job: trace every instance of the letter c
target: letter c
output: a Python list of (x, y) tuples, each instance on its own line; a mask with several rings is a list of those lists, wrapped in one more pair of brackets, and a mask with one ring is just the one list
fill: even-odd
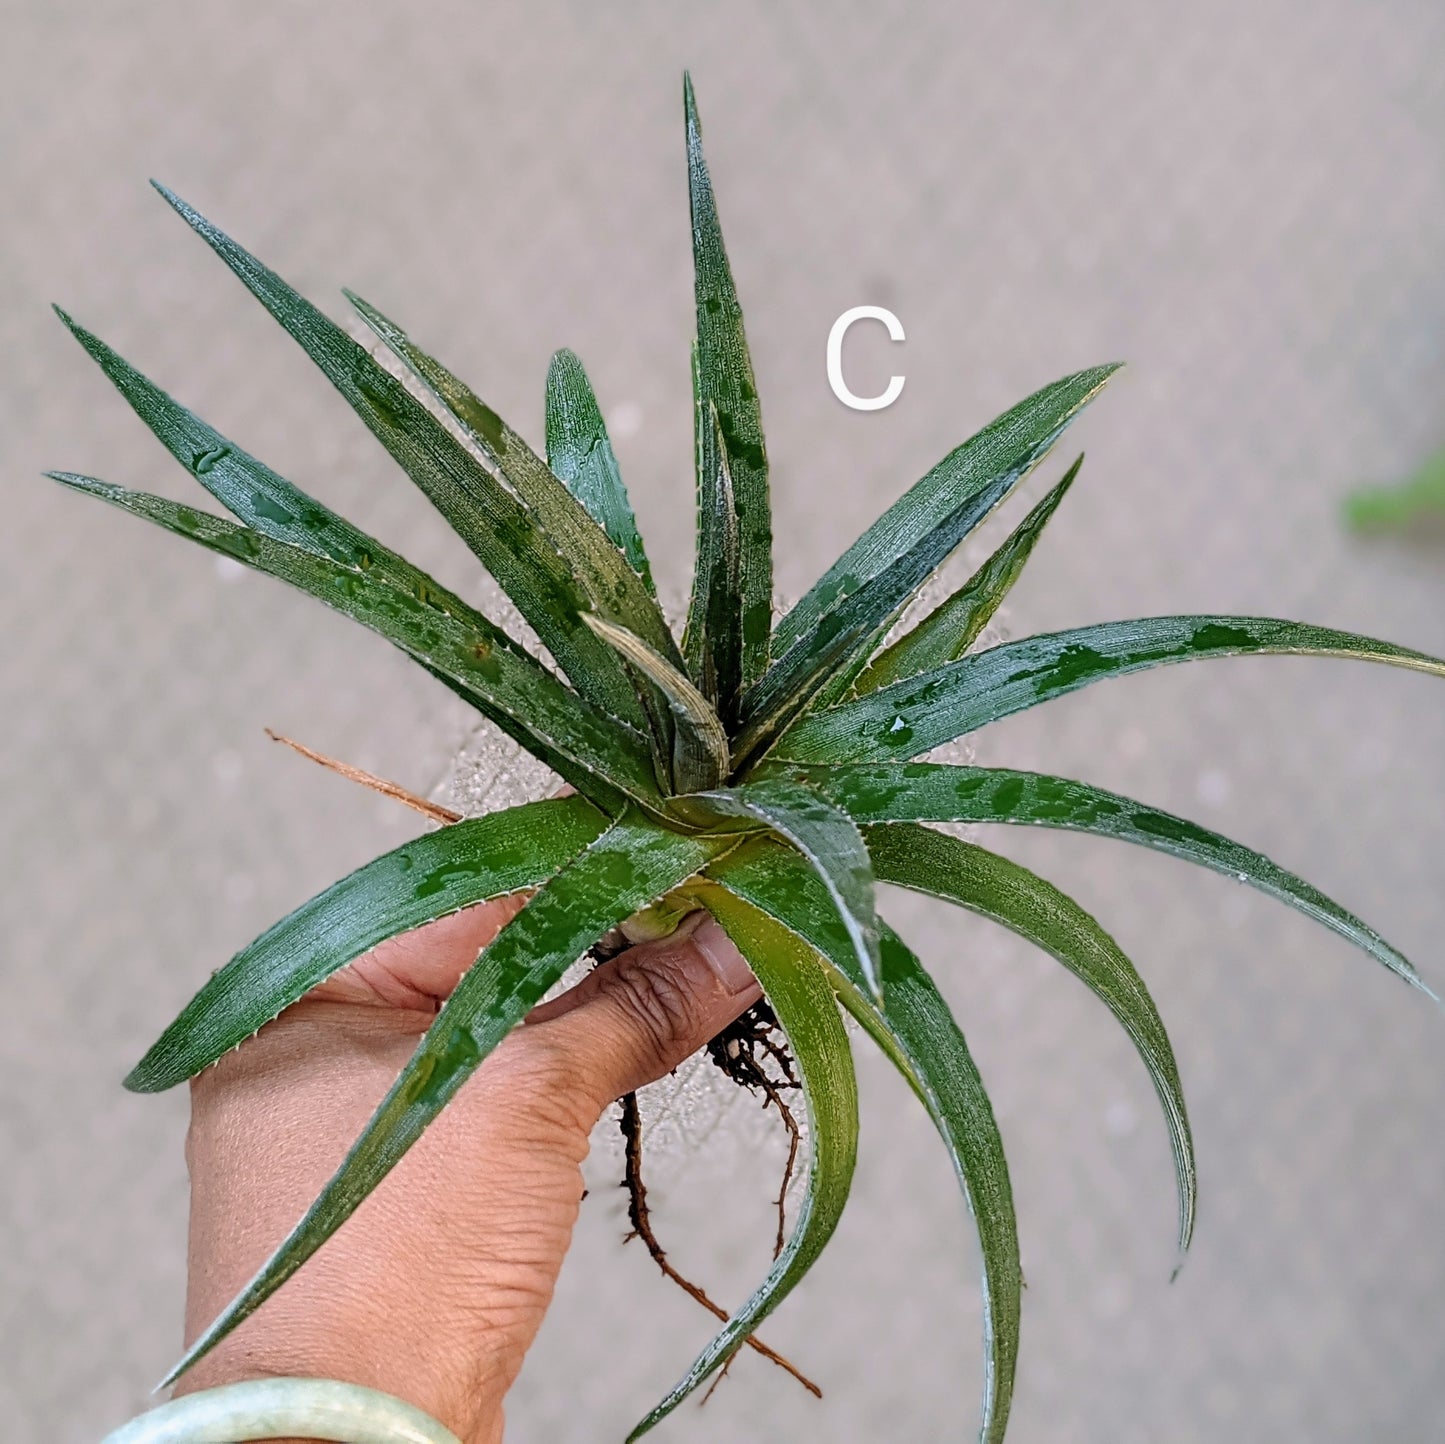
[(849, 408), (861, 411), (881, 410), (897, 400), (904, 387), (906, 377), (893, 374), (884, 393), (871, 397), (859, 397), (848, 388), (842, 373), (841, 355), (844, 336), (854, 322), (866, 319), (882, 321), (886, 325), (890, 337), (895, 343), (905, 340), (904, 328), (896, 315), (882, 306), (861, 305), (848, 309), (837, 318), (829, 333), (826, 351), (826, 366), (829, 383), (836, 396)]

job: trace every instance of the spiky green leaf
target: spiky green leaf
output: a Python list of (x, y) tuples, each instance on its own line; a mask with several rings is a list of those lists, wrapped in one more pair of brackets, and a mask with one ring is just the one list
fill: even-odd
[(587, 614), (583, 619), (664, 696), (675, 721), (671, 774), (675, 789), (686, 794), (714, 786), (725, 778), (729, 770), (728, 737), (715, 710), (689, 679), (634, 634), (601, 618)]
[(1429, 992), (1408, 960), (1370, 926), (1308, 883), (1258, 852), (1188, 820), (1079, 781), (1054, 776), (1002, 769), (912, 763), (822, 767), (784, 767), (779, 771), (827, 797), (862, 824), (899, 821), (1028, 824), (1081, 831), (1143, 846), (1194, 863), (1255, 887), (1341, 935), (1415, 987)]
[(1090, 402), (1121, 365), (1116, 362), (1076, 373), (1042, 388), (953, 450), (871, 525), (777, 625), (774, 649), (788, 650), (813, 629), (828, 610), (924, 538), (965, 498), (981, 490), (992, 490), (1000, 476), (1018, 477), (1039, 460), (1078, 411)]
[(980, 1438), (986, 1444), (1002, 1441), (1010, 1410), (1018, 1350), (1022, 1283), (1016, 1217), (1002, 1141), (986, 1091), (963, 1036), (927, 972), (886, 923), (881, 924), (881, 956), (887, 1010), (874, 1000), (825, 889), (800, 859), (768, 839), (751, 840), (708, 868), (706, 876), (796, 932), (828, 960), (841, 1001), (899, 1070), (928, 1111), (945, 1144), (978, 1231), (981, 1255), (985, 1371)]
[(655, 587), (645, 549), (600, 409), (582, 363), (573, 351), (563, 348), (552, 356), (547, 375), (545, 414), (547, 465), (598, 523), (640, 578), (650, 595), (655, 595)]
[[(514, 430), (453, 373), (415, 343), (392, 320), (349, 289), (345, 294), (372, 331), (414, 373), (526, 509), (540, 531), (539, 541), (566, 559), (591, 610), (645, 639), (645, 643), (681, 667), (681, 656), (653, 595), (591, 514)], [(646, 717), (660, 781), (669, 776), (674, 739), (667, 707), (645, 678), (629, 672), (635, 686), (635, 701)]]
[(1182, 1255), (1192, 1238), (1197, 1196), (1197, 1175), (1191, 1134), (1175, 1055), (1156, 1006), (1133, 964), (1092, 916), (1054, 886), (1022, 866), (974, 844), (909, 822), (870, 827), (865, 832), (877, 879), (943, 898), (1004, 926), (1046, 952), (1083, 981), (1116, 1018), (1134, 1044), (1154, 1084), (1164, 1111), (1174, 1161), (1179, 1199), (1179, 1247)]
[(580, 796), (535, 802), (461, 822), (413, 840), (377, 858), (324, 890), (263, 933), (213, 975), (126, 1078), (126, 1087), (139, 1092), (158, 1092), (184, 1081), (220, 1058), (337, 970), (388, 939), (472, 905), (544, 883), (602, 833), (606, 819)]
[(615, 716), (641, 726), (646, 717), (630, 680), (615, 653), (599, 641), (578, 619), (588, 602), (568, 560), (558, 552), (535, 517), (391, 374), (322, 312), (168, 189), (156, 184), (161, 195), (213, 249), (326, 376), (407, 475), (424, 492), (488, 570), (581, 694)]
[(217, 500), (252, 530), (371, 574), (415, 594), (419, 600), (488, 635), (523, 656), (526, 650), (482, 614), (403, 558), (270, 469), (175, 400), (59, 307), (54, 308), (58, 316), (165, 448)]
[(812, 1266), (834, 1232), (850, 1191), (857, 1150), (858, 1126), (857, 1088), (849, 1042), (822, 964), (811, 948), (792, 932), (722, 888), (698, 886), (698, 896), (748, 960), (787, 1035), (802, 1084), (810, 1131), (810, 1159), (805, 1194), (791, 1235), (763, 1284), (730, 1319), (674, 1388), (631, 1432), (628, 1443), (641, 1437), (734, 1355), (748, 1335), (781, 1303)]
[(808, 705), (808, 711), (824, 710), (853, 695), (860, 695), (902, 678), (961, 657), (987, 624), (1022, 569), (1037, 537), (1079, 470), (1083, 459), (1082, 454), (1064, 477), (964, 587), (931, 612), (919, 624), (880, 653), (879, 647), (896, 624), (904, 607), (898, 608), (858, 650), (853, 660), (818, 688)]
[(378, 309), (350, 290), (344, 292), (368, 326), (419, 378), (535, 518), (548, 544), (567, 558), (592, 609), (606, 619), (629, 629), (676, 666), (682, 666), (681, 654), (653, 596), (596, 519), (519, 434), (446, 367), (422, 349)]
[(1445, 676), (1445, 663), (1422, 653), (1352, 633), (1284, 620), (1250, 617), (1199, 615), (1158, 617), (1106, 623), (1005, 643), (803, 719), (777, 744), (775, 757), (832, 764), (910, 759), (987, 724), (1101, 680), (1162, 665), (1207, 658), (1260, 654), (1339, 657), (1383, 663)]
[(380, 580), (359, 566), (350, 566), (174, 502), (76, 474), (56, 472), (47, 475), (74, 490), (93, 495), (242, 564), (290, 583), (386, 638), (444, 680), (487, 715), (506, 721), (509, 732), (586, 796), (610, 812), (620, 811), (623, 795), (655, 810), (659, 802), (650, 756), (641, 736), (591, 707), (533, 659), (504, 645), (499, 635), (460, 622), (409, 591)]
[[(697, 340), (696, 393), (700, 410), (716, 409), (725, 466), (700, 467), (698, 478), (700, 510), (728, 507), (736, 515), (738, 611), (729, 624), (737, 638), (739, 677), (719, 677), (719, 711), (727, 718), (735, 712), (735, 685), (746, 687), (761, 676), (767, 664), (772, 617), (772, 539), (767, 457), (758, 396), (737, 293), (725, 250), (709, 171), (703, 154), (701, 132), (691, 80), (684, 77), (685, 125), (694, 260)], [(717, 492), (724, 474), (730, 482), (731, 497), (725, 499)]]
[(1118, 367), (1104, 366), (1075, 374), (1040, 390), (954, 450), (893, 505), (779, 624), (772, 645), (773, 661), (767, 673), (742, 701), (744, 731), (734, 751), (743, 762), (761, 755), (834, 674), (850, 669), (874, 643), (876, 636), (956, 547), (1040, 459)]
[(690, 877), (727, 847), (725, 840), (680, 836), (629, 815), (615, 823), (572, 862), (549, 880), (491, 943), (463, 977), (341, 1165), (304, 1216), (246, 1287), (195, 1341), (164, 1382), (169, 1383), (204, 1356), (291, 1277), (334, 1233), (395, 1165), (494, 1048), (589, 946), (636, 911)]
[(735, 787), (696, 795), (685, 800), (686, 815), (749, 819), (761, 823), (794, 846), (815, 870), (831, 897), (854, 948), (860, 970), (875, 994), (879, 994), (878, 935), (871, 864), (863, 837), (847, 814), (816, 792), (784, 777), (772, 777)]
[(1078, 474), (1083, 458), (1081, 454), (1058, 483), (968, 581), (915, 626), (872, 659), (855, 682), (853, 690), (858, 696), (959, 659), (980, 635), (1023, 570), (1040, 535)]
[[(223, 505), (254, 531), (361, 570), (400, 588), (530, 662), (535, 660), (507, 633), (437, 581), (270, 469), (174, 400), (58, 306), (54, 310), (153, 433), (190, 474)], [(487, 713), (489, 718), (523, 746), (538, 751), (526, 732), (504, 713)], [(442, 683), (476, 704), (453, 680), (428, 668)], [(553, 766), (556, 758), (542, 757)]]
[[(743, 605), (739, 564), (739, 528), (734, 491), (715, 405), (695, 397), (697, 492), (696, 552), (689, 608), (683, 635), (683, 648), (688, 667), (704, 693), (712, 699), (729, 727), (735, 725), (742, 667), (739, 619)], [(697, 349), (693, 349), (694, 392), (698, 386)]]

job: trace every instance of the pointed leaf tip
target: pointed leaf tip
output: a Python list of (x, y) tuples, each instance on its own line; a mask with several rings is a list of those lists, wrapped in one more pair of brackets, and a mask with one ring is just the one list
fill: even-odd
[(772, 666), (741, 700), (740, 711), (745, 726), (733, 751), (744, 767), (769, 750), (794, 723), (807, 730), (816, 717), (833, 717), (837, 706), (805, 716), (833, 678), (844, 677), (850, 684), (905, 605), (964, 539), (1047, 454), (1062, 433), (1099, 392), (1113, 369), (1104, 365), (1073, 373), (1040, 389), (948, 453), (870, 526), (778, 623), (771, 636)]
[[(1135, 618), (1010, 641), (801, 719), (773, 755), (801, 761), (870, 762), (919, 757), (956, 737), (1101, 680), (1167, 664), (1207, 658), (1268, 654), (1350, 658), (1398, 666), (1445, 677), (1445, 660), (1357, 634), (1274, 618), (1207, 614)], [(746, 754), (742, 742), (734, 751)]]
[[(547, 467), (605, 532), (612, 545), (621, 551), (651, 599), (656, 593), (646, 551), (597, 399), (580, 358), (569, 348), (559, 348), (549, 360), (545, 388), (544, 419)], [(650, 644), (667, 643), (671, 636), (664, 623)], [(678, 661), (682, 659), (672, 646), (666, 646), (663, 655)]]
[(192, 224), (201, 219), (198, 213), (173, 190), (162, 182), (153, 178), (149, 182), (152, 187), (175, 211)]
[[(723, 239), (714, 191), (702, 144), (701, 130), (689, 87), (687, 94), (685, 137), (695, 281), (696, 334), (693, 382), (697, 435), (695, 442), (700, 536), (705, 511), (717, 508), (719, 489), (715, 466), (708, 465), (715, 450), (726, 467), (732, 494), (726, 509), (737, 529), (736, 592), (726, 602), (729, 628), (739, 642), (737, 677), (717, 677), (719, 709), (730, 726), (737, 720), (741, 692), (758, 681), (767, 669), (773, 613), (772, 530), (767, 453), (756, 380), (746, 338), (742, 310)], [(714, 447), (708, 419), (715, 407), (722, 446)]]
[[(578, 796), (531, 803), (460, 822), (402, 844), (324, 890), (245, 947), (210, 978), (124, 1080), (132, 1092), (158, 1093), (199, 1074), (344, 965), (397, 935), (484, 901), (542, 885), (596, 840), (603, 829), (603, 815)], [(419, 889), (418, 877), (432, 880)]]
[(172, 189), (160, 181), (153, 179), (149, 183), (165, 201), (195, 230), (207, 238), (219, 234), (218, 230), (197, 210)]
[(1158, 1010), (1136, 968), (1094, 918), (1067, 895), (1022, 866), (963, 839), (911, 823), (892, 823), (868, 828), (865, 832), (876, 878), (955, 903), (1010, 930), (1052, 956), (1079, 979), (1103, 1002), (1131, 1039), (1154, 1084), (1166, 1120), (1178, 1185), (1180, 1254), (1188, 1248), (1193, 1233), (1197, 1202), (1197, 1167), (1177, 1060)]
[(98, 350), (106, 352), (111, 350), (97, 336), (81, 323), (75, 319), (73, 315), (57, 304), (52, 303), (52, 309), (73, 337), (94, 357)]
[(851, 690), (856, 697), (958, 659), (971, 648), (1023, 571), (1041, 534), (1081, 470), (1084, 456), (1082, 452), (1071, 467), (1003, 543), (964, 584), (910, 630), (879, 651), (863, 669)]

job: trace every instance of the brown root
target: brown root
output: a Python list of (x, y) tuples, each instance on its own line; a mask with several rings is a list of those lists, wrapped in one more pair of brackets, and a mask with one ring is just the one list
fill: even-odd
[(714, 1376), (699, 1403), (699, 1407), (705, 1406), (710, 1400), (714, 1393), (729, 1373), (733, 1362), (737, 1356), (736, 1350), (728, 1358)]
[[(625, 1173), (623, 1183), (628, 1193), (628, 1216), (633, 1229), (627, 1238), (640, 1237), (664, 1275), (722, 1322), (727, 1322), (728, 1313), (699, 1287), (685, 1277), (670, 1263), (652, 1228), (645, 1184), (642, 1175), (642, 1124), (636, 1094), (630, 1093), (622, 1097), (620, 1126), (625, 1142)], [(747, 1335), (745, 1343), (788, 1373), (817, 1398), (822, 1398), (822, 1390), (786, 1359), (753, 1335)]]
[[(801, 1132), (795, 1115), (784, 1100), (783, 1091), (795, 1091), (801, 1087), (781, 1026), (767, 1001), (761, 999), (706, 1045), (712, 1062), (737, 1085), (763, 1096), (764, 1107), (775, 1106), (789, 1136), (789, 1151), (776, 1204), (778, 1218), (773, 1258), (783, 1252), (786, 1230), (786, 1200), (801, 1144)], [(773, 1072), (764, 1066), (771, 1063)]]

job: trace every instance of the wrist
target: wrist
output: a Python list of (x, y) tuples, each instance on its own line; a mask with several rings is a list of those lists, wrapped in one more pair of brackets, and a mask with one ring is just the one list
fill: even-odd
[[(484, 1206), (485, 1181), (457, 1175), (456, 1157), (487, 1157), (485, 1137), (447, 1138), (471, 1111), (463, 1107), (437, 1125), (315, 1257), (287, 1285), (190, 1370), (178, 1384), (178, 1394), (259, 1378), (295, 1376), (335, 1379), (392, 1394), (431, 1415), (467, 1444), (494, 1444), (502, 1438), (502, 1399), (521, 1363), (520, 1341), (533, 1333), (548, 1300), (526, 1259), (501, 1257), (475, 1240), (516, 1235), (515, 1220), (491, 1220), (457, 1208), (458, 1192)], [(192, 1177), (186, 1338), (194, 1339), (258, 1270), (324, 1185), (414, 1045), (416, 1025), (384, 1011), (331, 1006), (297, 1009), (193, 1081), (187, 1160)], [(505, 1109), (484, 1110), (495, 1121)]]
[[(492, 1387), (475, 1378), (449, 1381), (440, 1376), (433, 1360), (406, 1361), (397, 1357), (378, 1361), (364, 1350), (349, 1350), (332, 1331), (320, 1341), (278, 1331), (274, 1336), (252, 1339), (245, 1348), (222, 1347), (177, 1382), (174, 1398), (235, 1384), (272, 1379), (312, 1379), (359, 1385), (402, 1401), (449, 1430), (463, 1444), (502, 1444), (505, 1387)], [(306, 1444), (299, 1438), (276, 1444)]]

